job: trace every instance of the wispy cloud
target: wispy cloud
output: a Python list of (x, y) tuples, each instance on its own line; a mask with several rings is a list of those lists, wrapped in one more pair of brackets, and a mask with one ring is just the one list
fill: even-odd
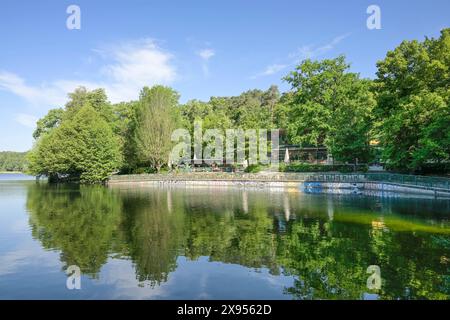
[(137, 98), (140, 90), (144, 86), (151, 86), (157, 84), (169, 84), (177, 80), (177, 73), (173, 61), (173, 55), (159, 47), (156, 42), (150, 39), (139, 40), (120, 44), (94, 51), (101, 57), (103, 63), (91, 74), (100, 76), (95, 80), (85, 79), (57, 79), (48, 84), (30, 85), (20, 76), (11, 72), (0, 70), (0, 89), (8, 91), (24, 99), (33, 105), (49, 107), (60, 106), (66, 101), (67, 94), (79, 86), (84, 86), (89, 89), (104, 88), (112, 102), (118, 102)]
[(215, 52), (213, 49), (209, 48), (205, 49), (203, 49), (197, 52), (197, 54), (202, 60), (202, 68), (204, 76), (207, 77), (209, 76), (209, 61), (214, 55), (215, 57)]
[(349, 36), (350, 36), (350, 32), (336, 37), (329, 42), (323, 45), (306, 45), (298, 48), (297, 51), (290, 54), (289, 58), (293, 59), (297, 62), (306, 59), (310, 59), (318, 57), (332, 50), (341, 42)]
[(0, 71), (0, 89), (7, 91), (24, 99), (32, 105), (59, 104), (64, 102), (65, 95), (61, 95), (60, 89), (53, 85), (43, 85), (34, 86), (27, 84), (25, 80), (19, 76), (13, 73), (5, 71)]
[(34, 129), (38, 120), (39, 119), (35, 116), (29, 114), (19, 113), (15, 115), (15, 120), (22, 125), (26, 127)]
[(163, 50), (152, 40), (146, 39), (112, 48), (108, 53), (112, 56), (114, 62), (110, 65), (106, 65), (102, 70), (105, 76), (109, 81), (104, 85), (109, 92), (111, 99), (116, 101), (125, 100), (136, 98), (139, 91), (144, 85), (151, 86), (157, 84), (169, 84), (176, 80), (177, 76), (176, 70), (172, 63), (173, 55)]
[(305, 45), (300, 47), (294, 52), (289, 54), (287, 58), (285, 63), (270, 64), (261, 72), (254, 75), (250, 78), (255, 79), (260, 77), (269, 76), (277, 73), (292, 65), (296, 64), (300, 61), (305, 59), (309, 59), (316, 58), (332, 50), (341, 42), (349, 36), (350, 36), (350, 32), (336, 37), (328, 43), (320, 45)]
[(198, 52), (198, 54), (202, 59), (207, 61), (215, 55), (215, 51), (212, 49), (203, 49)]
[(252, 78), (254, 79), (259, 77), (268, 76), (279, 72), (286, 68), (289, 65), (285, 64), (271, 64), (273, 65), (268, 65), (265, 69), (265, 70), (251, 77)]

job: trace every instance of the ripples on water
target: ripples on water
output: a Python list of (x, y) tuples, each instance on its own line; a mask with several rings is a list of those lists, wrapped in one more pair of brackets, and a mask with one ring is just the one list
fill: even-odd
[[(4, 182), (0, 183), (0, 298), (56, 298), (60, 299), (103, 298), (198, 299), (211, 298), (256, 299), (261, 298), (288, 299), (450, 299), (450, 201), (416, 198), (351, 195), (302, 194), (296, 190), (248, 190), (232, 188), (192, 188), (122, 187), (52, 186), (32, 181)], [(81, 290), (67, 290), (65, 268), (77, 264), (83, 272)], [(380, 290), (367, 289), (367, 267), (378, 264), (381, 271), (382, 285)]]

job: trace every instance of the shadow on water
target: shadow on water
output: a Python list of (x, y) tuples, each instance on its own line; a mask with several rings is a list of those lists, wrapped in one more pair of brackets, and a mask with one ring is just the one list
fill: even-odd
[[(31, 184), (28, 188), (27, 205), (33, 237), (39, 240), (45, 249), (58, 250), (64, 266), (78, 265), (84, 274), (96, 279), (109, 258), (130, 259), (133, 263), (136, 278), (143, 285), (158, 286), (167, 281), (170, 274), (176, 271), (178, 258), (184, 257), (193, 262), (205, 256), (211, 261), (244, 266), (252, 270), (268, 270), (272, 276), (288, 275), (294, 278), (293, 286), (284, 287), (284, 294), (297, 299), (360, 299), (371, 292), (381, 299), (450, 299), (450, 245), (449, 202), (436, 200), (320, 195), (308, 195), (292, 192), (276, 192), (257, 190), (200, 188), (111, 188), (84, 186), (54, 186), (43, 184)], [(381, 270), (382, 286), (377, 292), (367, 289), (367, 267), (371, 265), (379, 265)]]

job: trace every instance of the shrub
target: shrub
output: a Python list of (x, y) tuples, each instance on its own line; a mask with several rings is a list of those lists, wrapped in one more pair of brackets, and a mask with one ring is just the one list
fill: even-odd
[(287, 165), (285, 164), (280, 164), (280, 171), (285, 172), (331, 172), (336, 171), (344, 173), (359, 172), (368, 172), (368, 166), (364, 164), (356, 165), (343, 164), (337, 165), (307, 164), (309, 163), (292, 163)]
[(423, 164), (419, 170), (418, 169), (416, 173), (423, 174), (450, 174), (450, 162), (446, 162), (442, 163), (429, 163)]
[(134, 169), (133, 168), (132, 174), (151, 174), (156, 172), (156, 169), (151, 167), (139, 167)]
[(261, 171), (262, 167), (260, 165), (256, 165), (252, 164), (253, 165), (250, 165), (246, 168), (245, 168), (244, 172), (249, 173), (257, 173)]

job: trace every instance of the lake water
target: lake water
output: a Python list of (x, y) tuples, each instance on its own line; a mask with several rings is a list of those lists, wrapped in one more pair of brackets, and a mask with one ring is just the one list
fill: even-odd
[[(338, 299), (450, 299), (450, 201), (391, 196), (303, 194), (294, 190), (247, 190), (235, 188), (125, 187), (51, 186), (33, 181), (0, 181), (0, 299)], [(68, 290), (66, 268), (76, 264), (81, 270), (81, 290)], [(367, 272), (368, 266), (379, 266), (382, 287), (377, 289), (377, 279), (367, 282), (371, 274)]]
[(28, 175), (20, 173), (0, 173), (0, 181), (18, 181), (31, 180), (35, 180), (35, 177), (33, 176)]

